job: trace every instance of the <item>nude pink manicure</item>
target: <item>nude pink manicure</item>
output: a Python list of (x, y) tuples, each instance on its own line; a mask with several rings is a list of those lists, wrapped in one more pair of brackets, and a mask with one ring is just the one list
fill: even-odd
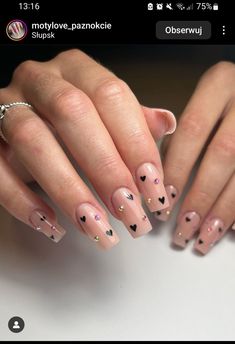
[(159, 220), (163, 221), (167, 221), (168, 220), (172, 210), (174, 206), (178, 199), (178, 193), (176, 189), (173, 185), (167, 185), (165, 187), (169, 202), (169, 207), (165, 209), (161, 210), (155, 212), (154, 216)]
[(112, 202), (114, 207), (120, 218), (127, 228), (132, 237), (136, 238), (141, 236), (151, 231), (152, 227), (150, 222), (146, 214), (143, 209), (140, 201), (137, 196), (132, 193), (129, 189), (125, 188), (119, 188), (113, 193), (112, 198)]
[(116, 245), (120, 241), (117, 235), (105, 217), (95, 207), (87, 203), (85, 203), (80, 205), (77, 209), (76, 214), (77, 220), (89, 237), (92, 240), (98, 244), (101, 248), (105, 249), (109, 249)]
[(222, 220), (218, 218), (213, 218), (211, 219), (207, 219), (203, 224), (201, 228), (200, 234), (195, 244), (194, 248), (198, 251), (204, 255), (208, 253), (215, 244), (216, 243), (221, 239), (224, 234), (225, 230), (224, 228), (224, 224)]
[(53, 220), (49, 218), (49, 215), (48, 215), (43, 211), (39, 209), (35, 209), (31, 214), (29, 220), (32, 225), (35, 229), (37, 231), (42, 233), (56, 243), (57, 243), (62, 239), (66, 232), (64, 229)]
[(196, 212), (192, 211), (188, 212), (181, 217), (180, 221), (177, 226), (174, 234), (173, 241), (174, 244), (183, 248), (185, 248), (186, 245), (196, 232), (198, 230), (200, 221), (200, 217)]
[(136, 174), (138, 186), (140, 191), (143, 195), (146, 203), (150, 211), (152, 212), (164, 209), (168, 207), (169, 203), (165, 188), (160, 178), (160, 175), (157, 169), (153, 164), (149, 163), (143, 163), (137, 170)]

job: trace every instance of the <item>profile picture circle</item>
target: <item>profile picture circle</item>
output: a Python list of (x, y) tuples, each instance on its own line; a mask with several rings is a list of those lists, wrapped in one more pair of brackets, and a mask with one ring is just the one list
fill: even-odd
[(19, 41), (25, 38), (27, 34), (27, 27), (26, 23), (21, 20), (16, 19), (11, 21), (7, 24), (6, 31), (6, 33), (9, 38), (14, 41)]

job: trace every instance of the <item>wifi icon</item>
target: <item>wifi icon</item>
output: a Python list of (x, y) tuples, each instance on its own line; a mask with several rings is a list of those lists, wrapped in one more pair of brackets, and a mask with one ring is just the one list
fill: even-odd
[(178, 9), (183, 10), (185, 9), (185, 7), (183, 3), (177, 3), (176, 6)]

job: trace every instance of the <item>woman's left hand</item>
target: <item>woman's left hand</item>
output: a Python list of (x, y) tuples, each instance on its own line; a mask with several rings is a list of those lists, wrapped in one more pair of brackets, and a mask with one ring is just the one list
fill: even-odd
[(208, 70), (201, 78), (179, 121), (177, 130), (170, 138), (165, 150), (164, 168), (165, 184), (171, 208), (156, 212), (156, 217), (161, 220), (166, 221), (174, 205), (181, 195), (186, 184), (191, 176), (192, 170), (199, 157), (202, 157), (197, 173), (180, 209), (177, 220), (177, 227), (174, 234), (173, 242), (180, 247), (184, 248), (197, 232), (200, 231), (195, 243), (195, 249), (203, 254), (207, 253), (215, 243), (221, 239), (234, 222), (235, 218), (235, 93), (235, 64), (228, 62), (220, 62)]

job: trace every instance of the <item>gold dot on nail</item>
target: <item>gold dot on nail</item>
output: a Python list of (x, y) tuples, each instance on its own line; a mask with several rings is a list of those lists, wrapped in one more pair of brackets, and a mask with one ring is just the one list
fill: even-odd
[(121, 212), (125, 211), (124, 210), (124, 206), (122, 205), (120, 206), (119, 206), (118, 210)]
[(41, 229), (40, 225), (39, 227), (38, 225), (35, 229), (38, 231), (42, 230)]
[(144, 222), (147, 218), (147, 216), (145, 215), (144, 216), (143, 214), (142, 219)]
[(147, 203), (149, 203), (150, 204), (152, 200), (153, 199), (149, 198), (147, 199)]
[(99, 236), (95, 236), (94, 239), (97, 243), (100, 239)]
[(170, 210), (167, 210), (166, 213), (168, 215), (170, 215), (171, 211), (170, 213)]
[(178, 236), (182, 236), (182, 233), (180, 232), (179, 231)]

